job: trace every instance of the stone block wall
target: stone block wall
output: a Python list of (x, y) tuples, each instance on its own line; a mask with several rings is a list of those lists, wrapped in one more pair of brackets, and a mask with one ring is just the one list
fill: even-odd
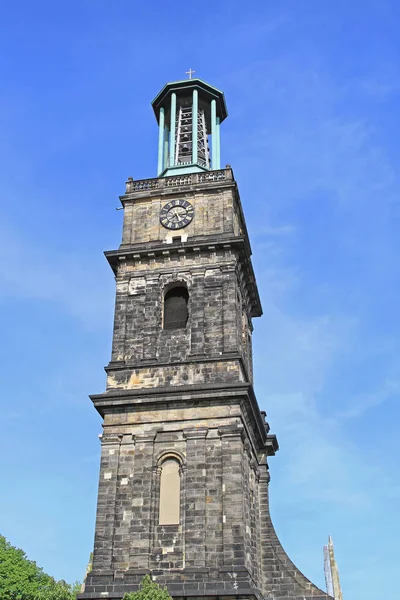
[[(240, 570), (246, 573), (247, 580), (256, 580), (256, 555), (251, 552), (252, 537), (256, 516), (248, 493), (243, 490), (255, 489), (256, 478), (254, 470), (257, 460), (242, 421), (240, 403), (233, 403), (229, 407), (209, 406), (200, 419), (199, 410), (187, 406), (178, 410), (166, 406), (163, 412), (163, 422), (155, 421), (154, 411), (146, 409), (126, 415), (126, 424), (115, 425), (120, 416), (105, 415), (93, 568), (93, 572), (124, 572), (128, 570), (144, 570), (168, 572), (184, 569), (186, 579), (191, 580), (190, 569), (205, 569), (214, 573), (214, 579), (220, 578), (220, 569)], [(160, 467), (163, 455), (172, 452), (181, 457), (181, 518), (179, 524), (166, 526), (158, 524)], [(227, 570), (224, 576), (226, 581), (231, 580)], [(86, 589), (90, 592), (90, 577)], [(175, 580), (172, 572), (170, 582)]]
[[(124, 197), (124, 218), (122, 242), (122, 247), (151, 242), (170, 242), (173, 236), (183, 235), (192, 238), (197, 238), (207, 235), (240, 235), (243, 230), (243, 226), (238, 205), (236, 187), (233, 181), (226, 181), (212, 186), (189, 186), (178, 189), (165, 189)], [(164, 228), (160, 222), (160, 212), (164, 205), (178, 198), (182, 198), (191, 203), (194, 209), (195, 216), (191, 223), (183, 230), (173, 231)]]
[[(214, 359), (231, 355), (237, 355), (236, 365), (226, 365), (225, 371), (210, 364), (202, 366), (196, 377), (192, 370), (181, 368), (179, 372), (179, 382), (183, 385), (190, 381), (211, 381), (215, 373), (216, 381), (251, 380), (251, 324), (245, 299), (245, 288), (241, 286), (237, 273), (238, 255), (232, 248), (218, 251), (207, 249), (201, 252), (187, 252), (176, 254), (176, 260), (172, 266), (170, 253), (157, 259), (149, 258), (139, 260), (123, 261), (118, 272), (112, 358), (108, 373), (108, 388), (125, 388), (143, 386), (169, 384), (171, 380), (171, 367), (181, 366), (183, 361), (189, 362)], [(165, 290), (171, 285), (180, 282), (187, 286), (189, 297), (189, 319), (185, 329), (163, 330), (163, 305)], [(151, 367), (146, 364), (152, 361), (156, 363), (151, 377)], [(177, 377), (174, 385), (179, 385)]]
[[(207, 596), (212, 589), (217, 595), (262, 594), (266, 597), (298, 597), (299, 589), (306, 597), (321, 593), (292, 564), (281, 547), (271, 524), (268, 505), (268, 475), (265, 453), (257, 449), (254, 436), (248, 431), (248, 421), (243, 414), (243, 401), (233, 400), (229, 403), (199, 407), (188, 401), (176, 409), (173, 402), (165, 402), (162, 406), (136, 405), (134, 410), (125, 409), (123, 420), (118, 408), (105, 414), (93, 567), (88, 577), (83, 598), (99, 597), (100, 592), (116, 599), (122, 592), (136, 589), (143, 575), (149, 572), (156, 580), (166, 584), (173, 595), (181, 596), (190, 591)], [(159, 525), (160, 476), (163, 457), (172, 453), (178, 457), (181, 464), (180, 522), (174, 525)]]

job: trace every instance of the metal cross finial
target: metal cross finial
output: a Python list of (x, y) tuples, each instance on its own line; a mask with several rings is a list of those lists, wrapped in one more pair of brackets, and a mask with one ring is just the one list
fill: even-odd
[(192, 79), (192, 74), (196, 72), (190, 68), (189, 71), (188, 71), (185, 73), (189, 75), (189, 79)]

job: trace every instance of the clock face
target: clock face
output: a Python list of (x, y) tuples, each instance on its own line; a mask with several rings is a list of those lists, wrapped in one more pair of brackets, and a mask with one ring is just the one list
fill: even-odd
[(194, 216), (194, 208), (188, 201), (181, 199), (177, 200), (174, 200), (166, 204), (160, 211), (160, 222), (166, 228), (174, 230), (186, 227), (192, 220)]

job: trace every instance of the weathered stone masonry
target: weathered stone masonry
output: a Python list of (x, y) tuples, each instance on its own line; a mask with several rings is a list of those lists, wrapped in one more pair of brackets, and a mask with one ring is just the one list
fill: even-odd
[[(268, 504), (268, 457), (274, 454), (278, 445), (259, 409), (253, 390), (251, 342), (252, 318), (262, 314), (250, 258), (251, 254), (239, 196), (231, 169), (210, 172), (208, 179), (196, 174), (127, 183), (127, 193), (121, 198), (125, 211), (122, 243), (119, 250), (105, 253), (116, 276), (116, 300), (112, 357), (107, 369), (107, 387), (105, 393), (90, 397), (104, 419), (93, 566), (80, 599), (121, 598), (125, 591), (136, 590), (145, 572), (166, 586), (174, 597), (299, 598), (328, 599), (295, 568), (281, 547), (270, 520)], [(159, 525), (160, 479), (164, 457), (173, 456), (180, 465), (180, 523)], [(185, 329), (163, 330), (163, 297), (168, 286), (181, 282), (187, 287), (189, 319)], [(159, 224), (160, 207), (173, 198), (186, 198), (194, 205), (195, 219), (178, 235), (167, 231)]]

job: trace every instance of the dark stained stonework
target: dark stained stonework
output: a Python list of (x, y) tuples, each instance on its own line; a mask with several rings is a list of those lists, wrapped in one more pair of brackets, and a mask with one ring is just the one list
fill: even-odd
[[(318, 600), (330, 598), (299, 573), (282, 548), (271, 523), (268, 500), (269, 486), (268, 457), (274, 455), (279, 446), (258, 406), (253, 389), (252, 360), (252, 319), (262, 313), (251, 261), (251, 251), (236, 183), (230, 168), (219, 171), (141, 181), (127, 180), (127, 193), (120, 198), (124, 207), (123, 240), (119, 250), (105, 253), (116, 276), (117, 287), (112, 357), (107, 368), (107, 391), (90, 397), (104, 421), (93, 566), (80, 599), (121, 598), (126, 591), (135, 591), (147, 572), (160, 584), (165, 584), (173, 598), (195, 597), (208, 598)], [(181, 508), (179, 525), (158, 524), (160, 476), (163, 457), (173, 453), (181, 464)], [(163, 302), (165, 290), (181, 283), (187, 288), (189, 316), (186, 329), (163, 329)], [(193, 204), (195, 218), (184, 230), (169, 232), (159, 223), (159, 212), (166, 203), (179, 197)]]

